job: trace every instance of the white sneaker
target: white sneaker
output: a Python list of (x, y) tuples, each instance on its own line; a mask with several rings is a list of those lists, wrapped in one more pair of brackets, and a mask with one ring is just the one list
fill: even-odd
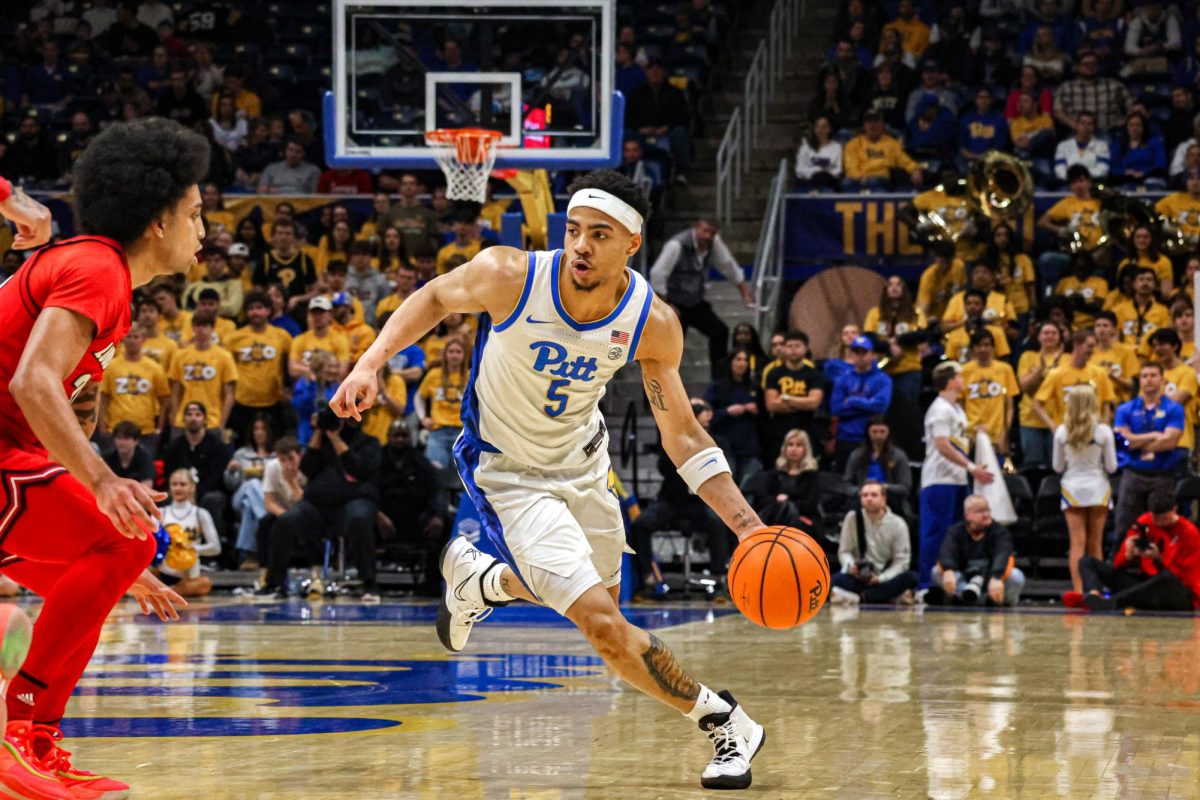
[(456, 536), (449, 541), (443, 550), (440, 562), (442, 575), (446, 583), (436, 622), (437, 634), (442, 644), (451, 652), (459, 652), (464, 648), (474, 623), (486, 617), (493, 609), (483, 599), (482, 576), (498, 560), (478, 550), (463, 536)]
[(764, 727), (751, 720), (729, 692), (723, 690), (717, 694), (733, 708), (727, 713), (707, 715), (700, 720), (699, 727), (713, 742), (714, 756), (702, 773), (701, 780), (702, 787), (710, 789), (744, 789), (750, 787), (752, 779), (750, 763), (766, 741)]
[(830, 601), (835, 605), (859, 606), (861, 600), (860, 595), (836, 586), (832, 588)]
[(929, 592), (928, 588), (917, 590), (914, 595), (914, 601), (916, 605), (925, 605), (927, 601), (927, 596)]

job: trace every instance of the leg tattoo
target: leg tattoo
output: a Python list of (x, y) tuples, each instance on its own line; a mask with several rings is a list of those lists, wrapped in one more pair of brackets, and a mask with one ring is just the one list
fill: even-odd
[(642, 655), (643, 661), (648, 671), (662, 690), (673, 697), (694, 701), (699, 696), (699, 684), (685, 672), (669, 648), (653, 634), (649, 634), (650, 642), (649, 647)]

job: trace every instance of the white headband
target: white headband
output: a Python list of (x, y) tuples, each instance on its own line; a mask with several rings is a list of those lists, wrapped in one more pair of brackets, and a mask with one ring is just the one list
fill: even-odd
[(578, 191), (572, 196), (567, 209), (568, 213), (577, 207), (586, 207), (598, 210), (608, 215), (617, 221), (632, 234), (636, 235), (641, 233), (644, 221), (642, 215), (624, 201), (608, 192), (599, 189), (589, 188)]

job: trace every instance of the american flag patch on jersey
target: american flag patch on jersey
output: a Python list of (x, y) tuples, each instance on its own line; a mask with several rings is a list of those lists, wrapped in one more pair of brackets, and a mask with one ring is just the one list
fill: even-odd
[(626, 331), (616, 330), (614, 329), (611, 334), (610, 343), (622, 345), (628, 345), (630, 340), (630, 333)]

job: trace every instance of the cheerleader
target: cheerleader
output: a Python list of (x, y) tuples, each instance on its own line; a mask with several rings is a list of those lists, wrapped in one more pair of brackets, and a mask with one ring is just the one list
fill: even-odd
[(208, 594), (212, 588), (212, 578), (201, 575), (200, 558), (218, 556), (222, 549), (214, 523), (209, 513), (195, 504), (196, 481), (189, 469), (178, 469), (169, 476), (169, 486), (172, 503), (163, 509), (162, 525), (170, 537), (169, 549), (159, 568), (163, 582), (184, 597), (200, 597)]

